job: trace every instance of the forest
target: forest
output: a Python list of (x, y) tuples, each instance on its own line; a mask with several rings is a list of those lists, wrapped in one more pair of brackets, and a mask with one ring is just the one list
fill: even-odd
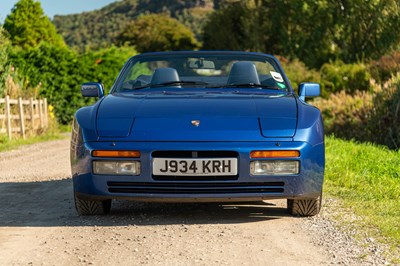
[(69, 124), (76, 109), (90, 103), (80, 96), (80, 84), (86, 81), (96, 81), (104, 83), (107, 90), (111, 88), (114, 80), (126, 60), (135, 54), (151, 51), (186, 50), (234, 50), (255, 51), (273, 54), (280, 59), (294, 89), (302, 82), (311, 81), (321, 83), (322, 97), (312, 103), (320, 108), (324, 117), (326, 131), (338, 137), (382, 144), (397, 150), (400, 146), (400, 35), (397, 30), (400, 26), (400, 4), (397, 0), (355, 1), (311, 0), (274, 1), (266, 0), (199, 0), (193, 1), (171, 0), (129, 0), (117, 1), (99, 10), (66, 16), (56, 16), (51, 21), (44, 13), (39, 0), (19, 0), (0, 27), (0, 97), (5, 95), (26, 97), (39, 95), (47, 98), (53, 107), (57, 121), (61, 124)]

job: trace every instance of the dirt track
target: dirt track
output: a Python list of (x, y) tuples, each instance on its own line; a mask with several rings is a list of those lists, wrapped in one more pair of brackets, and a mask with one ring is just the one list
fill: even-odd
[(0, 265), (197, 265), (277, 265), (378, 264), (385, 262), (380, 259), (364, 260), (359, 259), (360, 253), (354, 251), (359, 248), (350, 243), (342, 243), (337, 239), (345, 239), (344, 242), (352, 242), (346, 235), (337, 235), (336, 229), (329, 228), (323, 214), (313, 219), (291, 217), (286, 214), (286, 201), (268, 201), (257, 204), (224, 205), (216, 204), (156, 204), (119, 201), (113, 203), (111, 215), (98, 217), (79, 217), (76, 213), (73, 204), (69, 162), (69, 140), (61, 140), (27, 146), (15, 151), (0, 153)]

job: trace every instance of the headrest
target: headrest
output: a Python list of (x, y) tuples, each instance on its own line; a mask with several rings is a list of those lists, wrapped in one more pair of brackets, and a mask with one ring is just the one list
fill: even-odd
[(227, 84), (229, 85), (240, 84), (246, 84), (251, 83), (256, 84), (260, 84), (260, 83), (256, 67), (252, 62), (244, 61), (240, 61), (242, 62), (238, 62), (234, 63), (232, 67), (229, 75)]
[(154, 71), (150, 84), (159, 84), (171, 82), (179, 81), (179, 76), (175, 68), (158, 68)]

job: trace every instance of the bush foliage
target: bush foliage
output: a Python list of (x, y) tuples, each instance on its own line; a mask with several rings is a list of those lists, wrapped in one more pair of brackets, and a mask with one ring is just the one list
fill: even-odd
[(82, 79), (84, 79), (84, 82), (89, 81), (100, 82), (104, 84), (106, 92), (110, 90), (113, 84), (124, 64), (130, 57), (137, 54), (136, 50), (132, 47), (119, 47), (111, 46), (113, 47), (101, 49), (96, 51), (89, 51), (85, 53), (78, 56), (79, 62), (84, 69), (82, 71)]
[(62, 123), (67, 123), (71, 120), (73, 112), (78, 107), (84, 104), (84, 100), (79, 95), (79, 84), (83, 81), (81, 75), (82, 70), (78, 62), (78, 59), (75, 53), (66, 48), (55, 47), (43, 42), (39, 47), (15, 51), (11, 55), (11, 61), (27, 78), (33, 86), (41, 83), (41, 95), (47, 98), (50, 104), (54, 106), (58, 121)]
[(80, 86), (83, 82), (90, 81), (94, 81), (104, 83), (107, 90), (111, 87), (115, 79), (126, 60), (136, 52), (131, 48), (117, 48), (113, 47), (95, 52), (90, 52), (80, 55), (64, 47), (58, 47), (43, 43), (39, 47), (22, 50), (14, 50), (10, 57), (11, 62), (20, 69), (18, 70), (24, 73), (31, 86), (41, 85), (40, 93), (43, 97), (47, 97), (50, 104), (54, 106), (57, 119), (60, 123), (65, 124), (70, 122), (75, 111), (80, 107), (89, 103), (89, 100), (84, 98), (80, 95)]
[(334, 93), (344, 91), (351, 94), (358, 90), (364, 91), (368, 91), (370, 87), (370, 83), (371, 75), (367, 66), (363, 63), (345, 64), (341, 61), (336, 61), (332, 63), (327, 63), (322, 66), (320, 70), (321, 78), (321, 82), (323, 86), (328, 93)]
[(373, 98), (373, 110), (370, 122), (372, 134), (370, 140), (388, 146), (389, 148), (398, 149), (400, 148), (400, 72), (384, 85), (378, 85), (381, 87), (381, 91)]
[(371, 86), (373, 92), (357, 91), (351, 95), (343, 91), (332, 95), (327, 99), (318, 99), (313, 102), (321, 111), (324, 119), (325, 129), (328, 134), (333, 134), (338, 137), (348, 139), (354, 139), (360, 141), (372, 142), (385, 145), (393, 149), (400, 149), (400, 73), (383, 85), (372, 83)]
[(370, 71), (372, 76), (376, 81), (380, 82), (384, 82), (391, 78), (394, 75), (396, 75), (396, 73), (400, 72), (400, 51), (394, 51), (384, 56), (382, 56), (379, 60), (373, 61), (371, 62), (370, 67)]
[(367, 140), (370, 134), (365, 125), (367, 125), (372, 107), (372, 99), (373, 97), (371, 93), (358, 91), (352, 95), (345, 92), (345, 90), (331, 95), (328, 99), (318, 98), (312, 102), (321, 110), (324, 121), (325, 130), (327, 134), (333, 134), (338, 137), (348, 139)]

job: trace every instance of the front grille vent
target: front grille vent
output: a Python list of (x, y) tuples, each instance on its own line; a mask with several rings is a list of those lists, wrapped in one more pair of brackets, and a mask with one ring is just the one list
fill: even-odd
[(242, 183), (192, 183), (160, 182), (155, 183), (149, 182), (108, 182), (108, 191), (112, 193), (126, 193), (149, 194), (215, 194), (219, 195), (224, 194), (280, 194), (284, 192), (284, 182), (260, 182), (254, 183), (250, 182)]

